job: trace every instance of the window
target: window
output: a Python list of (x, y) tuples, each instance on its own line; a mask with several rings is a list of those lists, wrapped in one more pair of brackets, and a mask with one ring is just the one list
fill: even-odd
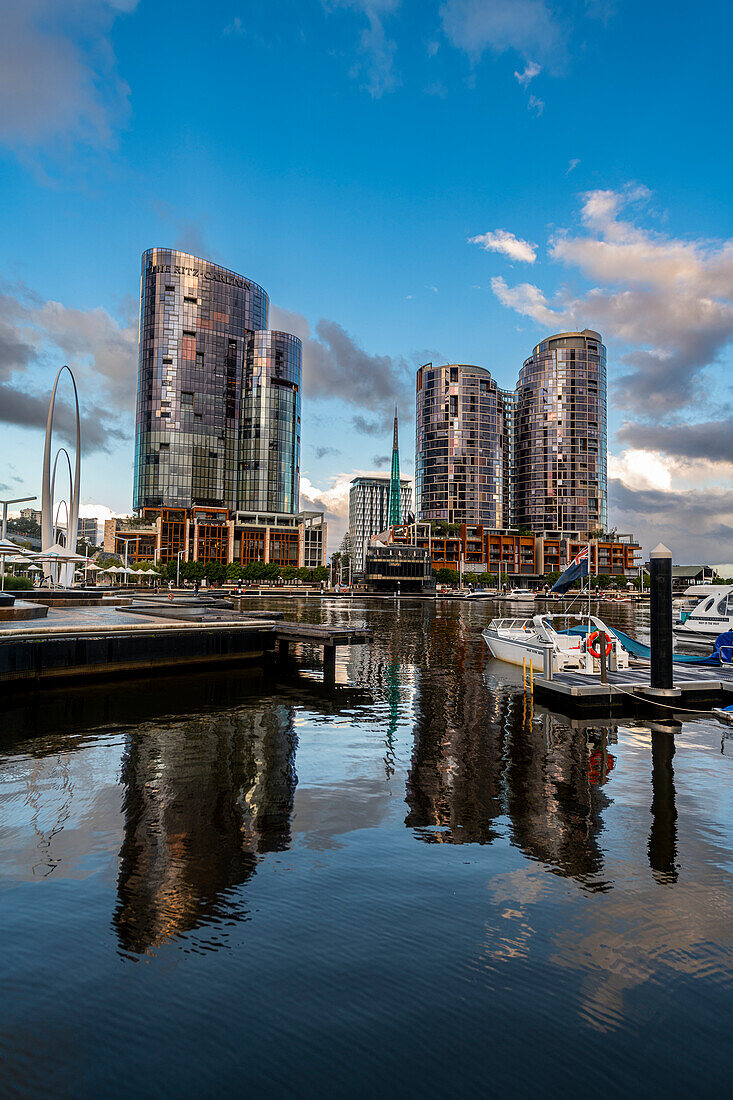
[(192, 407), (194, 402), (194, 396), (193, 392), (183, 391), (181, 393), (181, 406), (187, 406)]
[(193, 304), (197, 304), (197, 298), (192, 296), (184, 296), (184, 303)]
[(191, 337), (195, 338), (196, 334), (197, 333), (193, 330), (188, 330), (184, 329), (181, 334), (185, 337)]

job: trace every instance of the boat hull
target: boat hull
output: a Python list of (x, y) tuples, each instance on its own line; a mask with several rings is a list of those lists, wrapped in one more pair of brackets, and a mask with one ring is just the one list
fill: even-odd
[(544, 659), (545, 647), (540, 644), (529, 641), (516, 642), (510, 639), (484, 633), (484, 639), (493, 657), (504, 662), (521, 667), (531, 661), (534, 668), (538, 670), (544, 670)]

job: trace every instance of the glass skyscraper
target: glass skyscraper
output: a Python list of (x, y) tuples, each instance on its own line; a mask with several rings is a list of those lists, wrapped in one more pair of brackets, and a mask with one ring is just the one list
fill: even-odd
[(269, 297), (260, 285), (218, 265), (183, 252), (153, 248), (142, 254), (139, 360), (133, 508), (192, 508), (198, 506), (250, 511), (298, 512), (302, 353), (300, 340), (291, 334), (267, 331)]
[(499, 529), (509, 524), (509, 510), (507, 466), (510, 434), (507, 417), (510, 412), (507, 399), (486, 368), (464, 364), (450, 364), (436, 367), (428, 363), (417, 370), (416, 386), (416, 499), (420, 519), (483, 525)]
[(606, 351), (599, 333), (586, 329), (581, 332), (569, 332), (553, 335), (537, 345), (521, 369), (516, 390), (515, 439), (515, 492), (516, 522), (536, 532), (605, 530), (607, 523)]

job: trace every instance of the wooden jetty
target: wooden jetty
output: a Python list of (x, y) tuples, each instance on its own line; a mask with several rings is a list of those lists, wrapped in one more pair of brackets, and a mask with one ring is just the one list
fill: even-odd
[(603, 714), (655, 710), (659, 711), (710, 710), (714, 705), (733, 703), (733, 668), (724, 666), (716, 667), (674, 665), (673, 687), (662, 691), (650, 687), (650, 667), (641, 665), (621, 671), (608, 671), (606, 684), (598, 677), (572, 672), (553, 673), (552, 678), (534, 676), (534, 692), (562, 710), (570, 709), (581, 712)]

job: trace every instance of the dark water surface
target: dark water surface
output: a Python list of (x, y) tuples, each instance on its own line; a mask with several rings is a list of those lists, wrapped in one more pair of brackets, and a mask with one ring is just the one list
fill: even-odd
[[(491, 661), (479, 632), (491, 613), (487, 606), (413, 601), (310, 604), (261, 600), (305, 619), (364, 622), (376, 631), (373, 646), (341, 651), (335, 689), (320, 684), (315, 654), (304, 653), (312, 672), (279, 686), (237, 673), (181, 677), (39, 695), (33, 702), (4, 703), (0, 747), (0, 1095), (247, 1095), (285, 1096), (571, 1095), (575, 1091), (652, 1096), (722, 1095), (730, 1086), (733, 1021), (732, 822), (733, 737), (714, 718), (694, 716), (674, 739), (639, 722), (577, 723), (524, 702), (520, 672)], [(643, 637), (645, 623), (627, 606), (606, 616)]]

